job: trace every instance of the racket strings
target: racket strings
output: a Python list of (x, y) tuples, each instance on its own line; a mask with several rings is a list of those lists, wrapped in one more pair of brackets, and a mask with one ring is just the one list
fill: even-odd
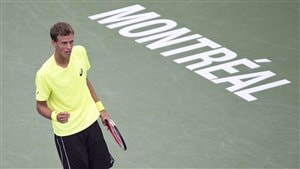
[(121, 148), (125, 151), (127, 148), (124, 140), (122, 136), (114, 122), (110, 119), (105, 122), (107, 123), (105, 123), (108, 129), (112, 135), (114, 139)]

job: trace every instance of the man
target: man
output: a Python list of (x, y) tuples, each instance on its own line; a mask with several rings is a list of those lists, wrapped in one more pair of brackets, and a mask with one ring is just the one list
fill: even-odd
[(62, 22), (57, 22), (50, 30), (50, 34), (55, 51), (42, 66), (37, 72), (36, 77), (36, 101), (37, 111), (46, 118), (51, 120), (53, 128), (56, 146), (62, 164), (64, 169), (106, 169), (112, 167), (114, 160), (110, 154), (98, 122), (99, 114), (103, 123), (109, 116), (96, 94), (94, 89), (87, 77), (87, 73), (90, 68), (88, 57), (84, 46), (73, 46), (74, 40), (74, 31), (68, 23)]

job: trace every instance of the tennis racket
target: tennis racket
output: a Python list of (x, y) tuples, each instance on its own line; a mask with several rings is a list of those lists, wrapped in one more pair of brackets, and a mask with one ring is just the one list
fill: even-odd
[(121, 149), (125, 151), (127, 148), (127, 147), (123, 138), (121, 134), (113, 120), (109, 118), (110, 119), (106, 119), (104, 122), (104, 124), (107, 128), (113, 137), (116, 142), (120, 147)]

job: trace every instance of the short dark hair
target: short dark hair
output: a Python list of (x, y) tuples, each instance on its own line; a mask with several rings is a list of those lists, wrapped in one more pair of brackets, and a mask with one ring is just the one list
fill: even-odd
[(52, 40), (56, 42), (57, 41), (57, 37), (60, 36), (66, 36), (72, 34), (74, 35), (74, 31), (70, 24), (69, 24), (65, 22), (59, 22), (55, 24), (51, 27), (50, 32), (50, 36)]

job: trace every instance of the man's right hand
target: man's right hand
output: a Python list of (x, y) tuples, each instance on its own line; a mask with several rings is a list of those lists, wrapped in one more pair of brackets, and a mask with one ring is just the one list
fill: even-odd
[(57, 115), (57, 121), (61, 123), (67, 123), (69, 118), (70, 118), (70, 114), (67, 112), (59, 112)]

